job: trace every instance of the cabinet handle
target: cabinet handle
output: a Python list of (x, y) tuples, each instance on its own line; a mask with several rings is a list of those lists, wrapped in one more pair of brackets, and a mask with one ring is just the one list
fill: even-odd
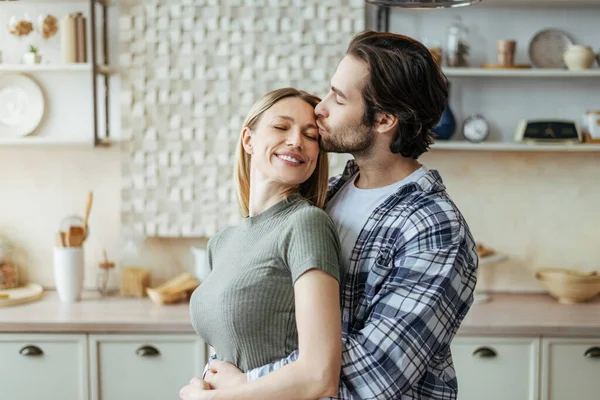
[(584, 356), (587, 358), (600, 358), (600, 347), (591, 347), (585, 351)]
[(34, 345), (27, 345), (20, 349), (19, 353), (24, 356), (40, 356), (44, 354), (42, 350), (38, 347)]
[(492, 349), (488, 347), (480, 347), (475, 350), (472, 355), (479, 358), (493, 358), (497, 356), (497, 352)]
[(156, 356), (160, 355), (160, 351), (153, 346), (147, 345), (141, 347), (136, 350), (136, 354), (139, 356), (143, 357)]

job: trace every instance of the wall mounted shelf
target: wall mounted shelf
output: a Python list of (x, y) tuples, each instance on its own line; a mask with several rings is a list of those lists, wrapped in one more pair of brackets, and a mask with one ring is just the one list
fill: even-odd
[(600, 144), (532, 144), (518, 143), (490, 142), (474, 143), (463, 141), (439, 141), (430, 147), (435, 151), (455, 150), (462, 151), (494, 151), (517, 152), (600, 152)]
[(0, 64), (0, 72), (24, 72), (28, 73), (37, 72), (88, 72), (88, 73), (92, 71), (92, 65), (88, 63), (80, 63), (76, 64), (39, 64), (35, 65), (13, 64)]
[(495, 69), (473, 68), (446, 68), (442, 70), (447, 77), (480, 77), (535, 78), (600, 78), (600, 68), (578, 71), (574, 71), (563, 69), (538, 69), (534, 68), (528, 69)]

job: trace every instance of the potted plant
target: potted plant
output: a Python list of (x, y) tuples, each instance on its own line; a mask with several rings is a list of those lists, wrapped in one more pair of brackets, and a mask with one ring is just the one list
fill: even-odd
[(27, 65), (29, 65), (40, 64), (42, 58), (40, 54), (38, 54), (38, 50), (36, 46), (32, 45), (29, 46), (29, 51), (24, 54), (23, 57), (23, 63)]

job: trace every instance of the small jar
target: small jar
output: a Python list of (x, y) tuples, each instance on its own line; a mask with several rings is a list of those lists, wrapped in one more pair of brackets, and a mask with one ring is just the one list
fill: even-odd
[(0, 290), (6, 289), (10, 289), (15, 288), (19, 286), (19, 270), (16, 264), (12, 259), (12, 246), (8, 242), (0, 240)]
[(446, 62), (448, 67), (468, 67), (469, 65), (467, 58), (469, 51), (469, 46), (467, 41), (468, 37), (468, 29), (462, 22), (460, 16), (457, 16), (454, 23), (449, 27), (448, 31), (446, 55)]

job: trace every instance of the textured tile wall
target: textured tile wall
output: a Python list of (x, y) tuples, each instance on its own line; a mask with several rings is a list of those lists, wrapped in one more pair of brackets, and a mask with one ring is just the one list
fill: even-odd
[[(364, 0), (176, 0), (128, 1), (121, 3), (120, 32), (121, 110), (123, 135), (130, 138), (123, 151), (122, 224), (151, 237), (208, 237), (240, 219), (232, 183), (234, 154), (243, 119), (254, 101), (269, 90), (289, 86), (325, 95), (329, 81), (345, 51), (351, 37), (364, 28)], [(339, 168), (342, 158), (334, 158), (331, 166)]]

